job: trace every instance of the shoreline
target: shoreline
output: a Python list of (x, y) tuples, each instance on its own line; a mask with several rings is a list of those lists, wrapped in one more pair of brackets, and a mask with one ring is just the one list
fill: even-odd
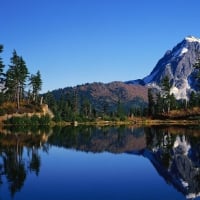
[[(135, 118), (133, 119), (128, 119), (124, 121), (115, 121), (103, 120), (87, 121), (83, 122), (75, 121), (69, 122), (63, 121), (59, 122), (49, 121), (51, 122), (47, 125), (40, 125), (43, 126), (48, 126), (52, 127), (59, 126), (63, 127), (66, 126), (74, 126), (74, 127), (83, 125), (84, 126), (128, 126), (160, 126), (164, 125), (168, 126), (173, 125), (171, 126), (182, 125), (200, 125), (200, 120), (198, 119), (192, 119), (194, 120), (188, 119), (181, 119), (177, 120), (173, 119), (160, 119), (140, 118)], [(35, 126), (32, 124), (7, 124), (2, 121), (0, 121), (0, 127), (7, 126)]]

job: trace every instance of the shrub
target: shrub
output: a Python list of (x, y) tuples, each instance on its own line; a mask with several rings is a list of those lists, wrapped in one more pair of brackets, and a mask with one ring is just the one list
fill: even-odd
[(13, 117), (5, 121), (6, 124), (17, 125), (23, 125), (21, 126), (28, 125), (34, 126), (45, 125), (49, 125), (51, 120), (49, 115), (41, 116), (40, 119), (37, 115), (33, 115), (32, 117), (25, 116), (21, 117)]
[(2, 116), (6, 114), (5, 110), (4, 109), (0, 109), (0, 116)]
[(39, 124), (39, 120), (40, 120), (38, 116), (37, 115), (33, 115), (30, 119), (31, 125), (33, 125), (38, 126)]
[(50, 121), (50, 117), (47, 113), (47, 115), (41, 116), (39, 120), (39, 124), (42, 125), (49, 125), (51, 120)]

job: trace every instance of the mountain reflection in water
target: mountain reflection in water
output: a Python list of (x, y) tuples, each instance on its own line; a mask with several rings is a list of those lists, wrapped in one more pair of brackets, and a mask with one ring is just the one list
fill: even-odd
[(52, 130), (40, 130), (34, 133), (29, 131), (23, 133), (20, 131), (12, 133), (9, 131), (2, 131), (0, 135), (0, 187), (7, 181), (10, 193), (14, 197), (15, 193), (20, 191), (22, 189), (28, 175), (31, 174), (40, 175), (41, 159), (39, 153), (39, 149), (47, 153), (51, 146), (63, 147), (67, 149), (74, 149), (80, 151), (97, 153), (104, 152), (110, 152), (115, 154), (124, 153), (136, 155), (141, 155), (150, 160), (153, 165), (159, 174), (161, 176), (165, 179), (167, 184), (171, 184), (188, 199), (200, 196), (200, 129), (197, 127), (143, 127), (136, 128), (130, 127), (102, 127), (98, 128), (94, 127), (67, 127), (63, 128), (57, 127)]

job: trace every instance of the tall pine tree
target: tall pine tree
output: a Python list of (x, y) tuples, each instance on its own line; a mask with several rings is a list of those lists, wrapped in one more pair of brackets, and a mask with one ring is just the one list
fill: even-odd
[(21, 100), (23, 96), (25, 83), (28, 76), (28, 70), (26, 66), (26, 64), (22, 57), (20, 57), (18, 56), (16, 51), (14, 49), (13, 54), (10, 60), (11, 61), (11, 65), (9, 65), (9, 68), (6, 73), (6, 84), (7, 92), (9, 95), (9, 97), (17, 103), (17, 109), (21, 108), (20, 107), (20, 100)]
[(40, 90), (41, 92), (42, 86), (42, 81), (40, 71), (37, 71), (36, 75), (31, 75), (30, 78), (30, 84), (32, 88), (32, 94), (33, 100), (34, 102), (38, 102), (39, 92)]
[(154, 116), (155, 112), (155, 103), (154, 98), (152, 93), (152, 89), (150, 87), (148, 90), (148, 115), (150, 116)]
[[(4, 73), (3, 73), (5, 65), (4, 66), (3, 61), (1, 57), (0, 58), (0, 77), (1, 79), (3, 74), (4, 76)], [(3, 51), (3, 45), (0, 45), (0, 53), (4, 52)]]
[[(5, 84), (4, 83), (5, 76), (4, 72), (4, 70), (5, 64), (4, 66), (3, 61), (1, 57), (0, 58), (0, 84)], [(4, 92), (3, 94), (2, 90), (5, 89), (3, 85), (2, 86), (2, 88), (0, 88), (0, 106), (4, 101)], [(3, 51), (3, 45), (0, 45), (0, 53), (4, 52)]]
[(168, 112), (170, 111), (170, 105), (171, 107), (170, 98), (170, 93), (171, 85), (168, 77), (167, 76), (165, 77), (164, 78), (161, 83), (162, 85), (161, 84), (162, 92), (162, 96), (164, 100), (164, 110)]
[(198, 58), (196, 62), (193, 66), (196, 71), (195, 76), (195, 78), (197, 81), (198, 92), (200, 89), (200, 58)]

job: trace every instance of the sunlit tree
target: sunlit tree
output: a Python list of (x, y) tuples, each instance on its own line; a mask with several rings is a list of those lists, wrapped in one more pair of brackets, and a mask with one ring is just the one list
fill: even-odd
[(164, 101), (163, 100), (164, 104), (164, 110), (168, 112), (170, 111), (171, 102), (170, 101), (170, 93), (171, 85), (168, 77), (167, 76), (165, 77), (164, 78), (161, 83), (162, 92), (162, 96)]
[(26, 64), (22, 57), (18, 56), (16, 51), (14, 49), (13, 54), (10, 60), (11, 60), (11, 65), (9, 65), (9, 68), (6, 73), (6, 84), (7, 92), (14, 101), (16, 101), (17, 105), (17, 109), (19, 109), (20, 105), (20, 101), (23, 96), (25, 84), (29, 73), (28, 72), (28, 68), (27, 70)]
[(35, 74), (37, 75), (31, 75), (30, 78), (30, 83), (32, 90), (33, 101), (36, 102), (38, 101), (39, 91), (41, 91), (42, 87), (42, 81), (40, 71), (39, 71)]

